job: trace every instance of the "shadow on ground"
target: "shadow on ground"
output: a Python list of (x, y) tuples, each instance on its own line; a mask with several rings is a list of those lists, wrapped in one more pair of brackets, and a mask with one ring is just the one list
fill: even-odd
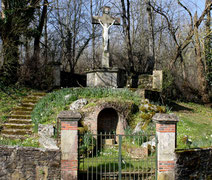
[(180, 105), (174, 102), (171, 102), (167, 105), (169, 105), (169, 107), (173, 108), (170, 110), (178, 112), (183, 111), (187, 112), (186, 111), (192, 112), (193, 110), (193, 109)]

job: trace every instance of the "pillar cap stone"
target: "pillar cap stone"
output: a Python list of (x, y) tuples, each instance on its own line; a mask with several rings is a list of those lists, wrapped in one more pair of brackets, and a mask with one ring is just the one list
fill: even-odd
[(62, 121), (79, 121), (81, 118), (81, 114), (79, 112), (73, 111), (61, 111), (57, 117), (59, 119)]
[(172, 113), (170, 114), (161, 113), (157, 113), (152, 117), (154, 118), (152, 118), (154, 122), (163, 123), (177, 123), (179, 120), (178, 116)]

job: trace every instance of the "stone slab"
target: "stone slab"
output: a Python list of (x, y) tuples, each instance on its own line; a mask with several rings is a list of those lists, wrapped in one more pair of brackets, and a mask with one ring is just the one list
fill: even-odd
[(90, 87), (124, 87), (125, 85), (125, 74), (123, 70), (116, 68), (106, 68), (102, 69), (98, 69), (87, 72), (87, 86)]
[(81, 119), (81, 114), (75, 111), (70, 111), (72, 110), (68, 111), (64, 111), (60, 112), (60, 113), (57, 118), (58, 118), (63, 121), (77, 121)]

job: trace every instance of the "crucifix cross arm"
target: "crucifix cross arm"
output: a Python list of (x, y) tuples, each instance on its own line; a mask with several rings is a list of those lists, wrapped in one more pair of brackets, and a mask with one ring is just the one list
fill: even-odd
[(113, 20), (113, 22), (107, 27), (105, 27), (109, 24), (103, 22), (102, 23), (100, 19), (98, 19), (100, 25), (104, 28), (108, 28), (109, 29), (113, 24), (114, 26), (115, 20)]
[[(100, 24), (99, 20), (104, 23), (104, 18), (101, 16), (93, 16), (92, 19), (92, 24)], [(113, 23), (113, 25), (120, 25), (120, 18), (116, 18), (114, 17), (109, 19), (111, 20), (106, 22)]]

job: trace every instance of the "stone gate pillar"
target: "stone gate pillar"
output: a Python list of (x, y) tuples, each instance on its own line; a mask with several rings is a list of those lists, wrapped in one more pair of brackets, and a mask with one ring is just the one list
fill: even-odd
[(175, 156), (176, 140), (176, 126), (178, 121), (179, 121), (177, 116), (173, 114), (162, 114), (158, 113), (153, 117), (153, 121), (156, 122), (156, 133), (158, 142), (157, 149), (157, 179), (160, 180), (174, 180), (175, 178), (175, 168), (176, 160)]
[(61, 155), (62, 153), (61, 162), (61, 179), (64, 180), (77, 180), (78, 176), (77, 171), (78, 173), (78, 122), (81, 118), (81, 117), (80, 113), (72, 111), (62, 111), (58, 116), (58, 117), (61, 122)]

